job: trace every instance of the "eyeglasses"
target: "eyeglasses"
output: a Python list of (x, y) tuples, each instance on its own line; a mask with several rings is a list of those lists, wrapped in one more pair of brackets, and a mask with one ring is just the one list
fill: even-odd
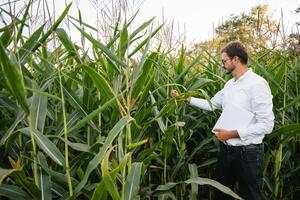
[(229, 58), (225, 60), (221, 60), (223, 66), (224, 65), (225, 65), (226, 62), (230, 60), (233, 60)]

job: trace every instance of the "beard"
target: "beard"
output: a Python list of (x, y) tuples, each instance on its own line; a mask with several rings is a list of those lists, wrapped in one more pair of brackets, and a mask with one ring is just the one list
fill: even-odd
[(222, 68), (223, 72), (226, 74), (232, 74), (230, 73), (234, 70), (232, 69), (230, 69)]
[(232, 66), (232, 67), (227, 68), (223, 67), (222, 68), (225, 74), (231, 74), (232, 72), (232, 71), (236, 68)]

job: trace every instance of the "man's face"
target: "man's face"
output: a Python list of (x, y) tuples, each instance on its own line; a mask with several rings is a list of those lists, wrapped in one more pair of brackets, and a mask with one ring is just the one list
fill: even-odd
[(232, 61), (232, 59), (227, 55), (228, 54), (224, 52), (222, 53), (221, 54), (222, 68), (223, 68), (226, 74), (230, 74), (235, 68), (235, 66)]

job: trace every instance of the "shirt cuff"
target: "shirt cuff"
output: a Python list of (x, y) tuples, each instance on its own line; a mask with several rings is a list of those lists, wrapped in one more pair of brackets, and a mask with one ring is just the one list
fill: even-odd
[(194, 101), (194, 97), (191, 97), (189, 103), (191, 105), (195, 105)]
[(190, 104), (190, 105), (195, 106), (201, 109), (203, 109), (209, 111), (213, 111), (213, 109), (209, 103), (208, 100), (199, 98), (191, 97)]
[(241, 129), (237, 129), (238, 134), (240, 138), (242, 141), (247, 140), (248, 137), (247, 132), (248, 132), (246, 128), (239, 128)]

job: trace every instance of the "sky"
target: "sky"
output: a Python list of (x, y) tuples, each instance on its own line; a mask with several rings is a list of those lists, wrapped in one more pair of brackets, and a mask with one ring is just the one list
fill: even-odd
[[(140, 9), (139, 13), (134, 21), (134, 26), (137, 26), (155, 16), (156, 24), (161, 24), (164, 18), (168, 22), (174, 21), (174, 33), (178, 35), (179, 34), (185, 33), (186, 41), (187, 44), (195, 43), (213, 38), (213, 27), (217, 27), (222, 22), (234, 15), (238, 15), (244, 12), (249, 13), (252, 7), (261, 4), (265, 4), (269, 5), (269, 9), (272, 14), (273, 19), (277, 20), (281, 20), (281, 9), (283, 12), (283, 18), (286, 32), (296, 31), (295, 21), (300, 21), (300, 14), (295, 14), (295, 9), (300, 6), (300, 0), (217, 0), (148, 0), (126, 0), (129, 6), (134, 10)], [(82, 15), (83, 21), (88, 23), (96, 27), (96, 11), (90, 2), (97, 2), (102, 7), (105, 3), (109, 6), (110, 0), (46, 0), (49, 4), (50, 8), (55, 2), (55, 15), (59, 16), (65, 7), (66, 3), (73, 2), (73, 4), (69, 14), (77, 18), (77, 7), (79, 7)], [(79, 40), (80, 34), (71, 32), (72, 39)]]
[(237, 15), (243, 12), (249, 13), (252, 7), (261, 4), (268, 4), (274, 20), (280, 20), (281, 16), (281, 8), (282, 10), (284, 23), (288, 32), (296, 28), (294, 25), (296, 21), (300, 21), (300, 14), (295, 14), (295, 9), (300, 6), (300, 0), (225, 0), (207, 0), (203, 1), (199, 0), (186, 0), (182, 1), (176, 0), (146, 0), (141, 7), (140, 19), (145, 18), (149, 18), (156, 15), (158, 19), (162, 19), (162, 13), (164, 12), (165, 18), (172, 19), (177, 23), (183, 32), (184, 28), (188, 42), (199, 41), (209, 39), (213, 37), (213, 27), (215, 27), (223, 21), (230, 18), (231, 15)]

